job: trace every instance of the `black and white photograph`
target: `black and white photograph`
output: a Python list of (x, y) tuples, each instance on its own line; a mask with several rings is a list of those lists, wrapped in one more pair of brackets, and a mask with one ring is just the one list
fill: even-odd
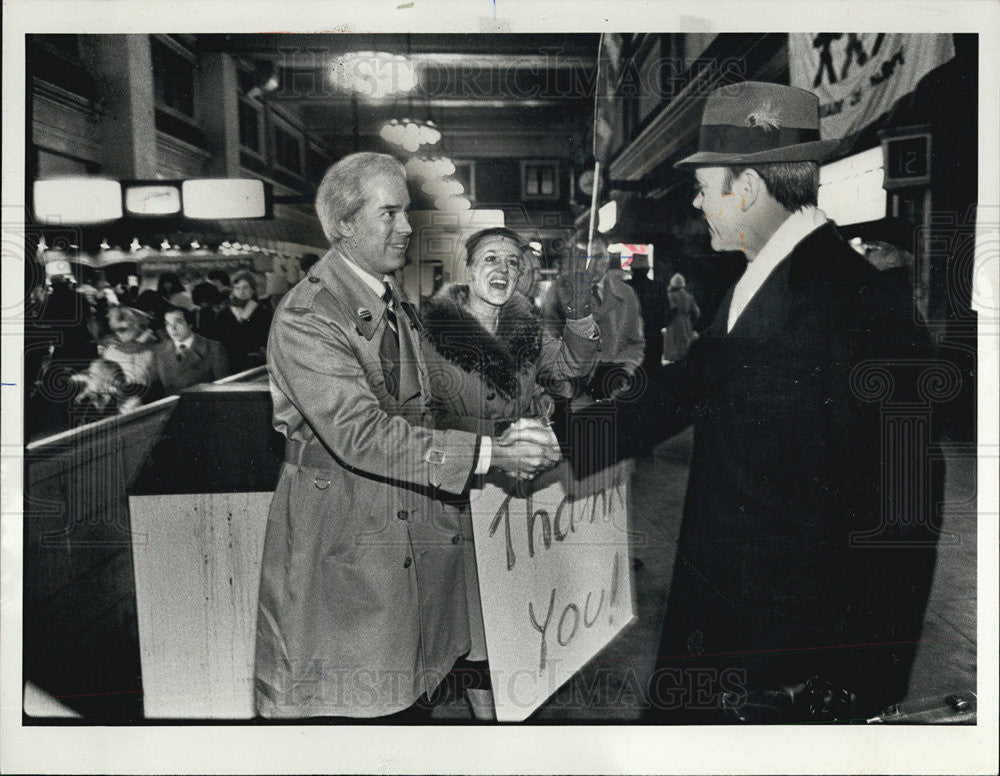
[(324, 3), (17, 0), (4, 5), (2, 628), (0, 640), (0, 771), (15, 773), (996, 773), (997, 760), (998, 339), (1000, 335), (1000, 8), (990, 2), (646, 3), (402, 2)]

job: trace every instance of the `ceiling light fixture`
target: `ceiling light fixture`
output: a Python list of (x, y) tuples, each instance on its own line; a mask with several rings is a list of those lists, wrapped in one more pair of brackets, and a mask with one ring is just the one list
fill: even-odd
[(382, 126), (380, 136), (389, 143), (400, 146), (411, 153), (417, 151), (424, 145), (434, 145), (440, 142), (441, 134), (432, 120), (414, 120), (406, 118), (400, 120), (392, 119)]
[(424, 180), (431, 180), (451, 175), (457, 170), (450, 158), (439, 156), (411, 157), (404, 165), (408, 177)]
[(471, 208), (471, 203), (469, 199), (461, 196), (449, 196), (436, 199), (434, 205), (436, 209), (451, 212), (467, 210)]
[(422, 191), (437, 198), (442, 198), (464, 194), (464, 187), (460, 182), (453, 179), (433, 179), (422, 184)]
[(390, 95), (411, 91), (417, 84), (416, 70), (411, 61), (406, 57), (385, 52), (370, 51), (347, 52), (332, 61), (329, 66), (329, 77), (332, 84), (345, 91), (359, 94), (372, 99), (378, 99)]

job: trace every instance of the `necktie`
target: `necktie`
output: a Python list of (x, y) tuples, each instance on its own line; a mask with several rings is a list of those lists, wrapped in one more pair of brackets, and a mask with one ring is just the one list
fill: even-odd
[(595, 284), (592, 287), (592, 304), (598, 307), (601, 303), (601, 298), (600, 293), (599, 286)]
[(187, 346), (183, 344), (178, 346), (177, 359), (179, 363), (183, 361), (185, 354), (186, 354)]
[(384, 330), (380, 344), (380, 353), (383, 363), (383, 370), (387, 389), (393, 397), (398, 399), (400, 360), (398, 325), (395, 307), (395, 299), (389, 283), (385, 282), (385, 291), (381, 298), (387, 304), (386, 313), (387, 325)]
[(391, 287), (387, 281), (384, 281), (385, 290), (382, 296), (382, 300), (386, 303), (387, 307), (386, 314), (389, 326), (396, 335), (398, 343), (398, 326), (395, 308), (395, 299)]

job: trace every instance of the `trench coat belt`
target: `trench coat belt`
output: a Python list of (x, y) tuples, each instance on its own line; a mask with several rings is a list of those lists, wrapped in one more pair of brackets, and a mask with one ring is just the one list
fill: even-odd
[(311, 444), (306, 444), (295, 440), (287, 439), (285, 444), (284, 461), (290, 464), (303, 467), (329, 470), (337, 467), (336, 459), (318, 441)]
[(436, 423), (437, 427), (471, 432), (483, 436), (499, 436), (511, 425), (515, 422), (516, 418), (485, 418), (468, 415), (446, 414), (438, 416)]

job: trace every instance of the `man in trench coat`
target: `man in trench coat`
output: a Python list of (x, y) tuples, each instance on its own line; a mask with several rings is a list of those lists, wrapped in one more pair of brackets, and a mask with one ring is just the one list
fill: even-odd
[(391, 156), (364, 152), (346, 157), (329, 169), (317, 192), (317, 212), (332, 248), (282, 300), (276, 312), (267, 349), (275, 427), (287, 437), (285, 458), (268, 517), (260, 589), (255, 662), (255, 701), (262, 717), (384, 717), (405, 712), (433, 690), (470, 646), (462, 543), (471, 540), (440, 506), (439, 493), (460, 494), (492, 466), (526, 477), (553, 464), (559, 453), (549, 429), (522, 421), (501, 439), (433, 429), (426, 370), (419, 349), (419, 321), (390, 276), (403, 265), (411, 231), (406, 214), (409, 203), (403, 166)]
[[(694, 447), (675, 568), (656, 666), (649, 687), (650, 721), (697, 722), (863, 721), (904, 696), (933, 570), (937, 529), (931, 523), (941, 479), (919, 464), (930, 459), (933, 431), (920, 421), (928, 398), (926, 338), (877, 272), (856, 254), (817, 207), (818, 164), (838, 143), (818, 140), (818, 98), (794, 87), (751, 82), (721, 88), (707, 98), (698, 152), (676, 165), (693, 170), (696, 180), (694, 207), (705, 215), (714, 249), (744, 251), (749, 265), (683, 363), (668, 368), (693, 377), (695, 394)], [(885, 408), (915, 407), (915, 416), (905, 421)]]

